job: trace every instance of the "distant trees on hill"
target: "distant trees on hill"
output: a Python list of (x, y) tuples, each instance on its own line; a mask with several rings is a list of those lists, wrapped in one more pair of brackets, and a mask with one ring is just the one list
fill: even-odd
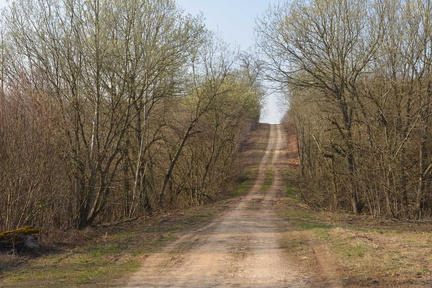
[(408, 218), (413, 219), (432, 216), (432, 133), (431, 129), (432, 79), (432, 2), (419, 0), (335, 0), (316, 0), (303, 2), (290, 1), (282, 5), (270, 8), (258, 22), (258, 42), (266, 56), (268, 77), (280, 83), (290, 100), (289, 120), (296, 122), (301, 159), (300, 178), (300, 191), (306, 201), (313, 206), (332, 210), (336, 209), (349, 210), (355, 213), (368, 213), (376, 217)]
[(185, 15), (172, 0), (91, 1), (77, 0), (17, 0), (4, 14), (4, 18), (0, 25), (0, 89), (0, 230), (7, 230), (26, 225), (33, 225), (43, 229), (77, 227), (83, 228), (95, 222), (110, 221), (152, 213), (156, 210), (166, 210), (201, 204), (220, 195), (235, 176), (234, 164), (240, 143), (259, 118), (262, 89), (256, 77), (259, 66), (252, 56), (237, 54), (206, 30), (201, 19)]

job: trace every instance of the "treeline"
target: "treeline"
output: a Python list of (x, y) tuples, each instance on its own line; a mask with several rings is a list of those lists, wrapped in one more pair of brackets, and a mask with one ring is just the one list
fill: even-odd
[(171, 0), (88, 1), (80, 0), (16, 0), (5, 13), (0, 28), (0, 221), (0, 230), (7, 230), (26, 225), (34, 225), (45, 230), (70, 227), (83, 228), (96, 222), (109, 222), (209, 202), (226, 192), (239, 170), (234, 167), (239, 148), (249, 130), (258, 122), (262, 89), (257, 81), (258, 63), (253, 57), (235, 52), (205, 29), (202, 18), (187, 15)]
[(259, 22), (258, 31), (260, 44), (267, 57), (268, 76), (279, 83), (290, 99), (289, 120), (295, 122), (297, 129), (301, 161), (299, 181), (302, 196), (312, 206), (332, 210), (338, 209), (370, 214), (376, 217), (391, 217), (405, 219), (416, 219), (432, 216), (432, 37), (432, 3), (428, 0), (316, 0), (297, 3), (291, 2), (269, 9)]

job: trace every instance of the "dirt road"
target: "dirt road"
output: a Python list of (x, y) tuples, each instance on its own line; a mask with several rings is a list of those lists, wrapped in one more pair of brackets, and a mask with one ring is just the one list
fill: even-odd
[[(270, 137), (266, 151), (259, 168), (259, 176), (253, 188), (241, 201), (228, 212), (205, 227), (187, 234), (165, 249), (163, 253), (156, 253), (147, 257), (143, 263), (142, 267), (130, 280), (126, 287), (308, 287), (308, 279), (291, 263), (289, 252), (282, 248), (279, 240), (280, 236), (278, 226), (279, 219), (272, 209), (278, 196), (284, 189), (282, 178), (277, 168), (278, 161), (286, 155), (286, 139), (280, 125), (271, 125)], [(271, 187), (263, 186), (265, 177), (273, 173), (273, 182)]]

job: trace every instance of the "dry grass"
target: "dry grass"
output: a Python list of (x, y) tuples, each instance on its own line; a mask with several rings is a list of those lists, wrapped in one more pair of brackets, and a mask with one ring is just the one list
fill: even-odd
[(311, 273), (316, 270), (323, 272), (322, 278), (338, 278), (340, 285), (334, 286), (353, 287), (432, 287), (432, 224), (427, 222), (410, 222), (373, 219), (367, 216), (355, 216), (350, 214), (315, 211), (302, 204), (290, 187), (287, 197), (281, 200), (278, 207), (279, 211), (286, 220), (285, 243), (289, 243), (298, 260), (310, 267)]

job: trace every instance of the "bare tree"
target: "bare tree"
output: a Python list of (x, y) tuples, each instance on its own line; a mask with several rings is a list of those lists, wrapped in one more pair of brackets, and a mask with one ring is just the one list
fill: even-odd
[[(259, 43), (268, 60), (267, 68), (269, 72), (270, 79), (275, 80), (284, 85), (292, 85), (297, 87), (312, 88), (322, 92), (323, 97), (333, 104), (337, 112), (334, 116), (330, 116), (328, 120), (339, 133), (342, 145), (332, 150), (346, 160), (350, 179), (348, 188), (351, 192), (352, 209), (356, 213), (360, 213), (362, 204), (358, 194), (359, 190), (355, 181), (356, 173), (356, 156), (353, 135), (353, 126), (356, 92), (356, 84), (359, 77), (374, 56), (381, 40), (382, 33), (369, 33), (368, 28), (374, 20), (381, 21), (380, 16), (376, 19), (373, 14), (368, 1), (351, 1), (347, 0), (329, 1), (314, 1), (310, 4), (288, 4), (270, 9), (262, 20), (258, 24)], [(378, 30), (381, 29), (378, 23)]]
[(139, 148), (133, 196), (131, 207), (134, 207), (145, 138), (145, 120), (153, 105), (159, 97), (165, 97), (166, 90), (160, 88), (169, 84), (189, 56), (197, 46), (200, 40), (201, 26), (197, 20), (181, 17), (173, 1), (117, 1), (108, 3), (97, 1), (28, 1), (22, 0), (15, 5), (8, 22), (16, 43), (22, 50), (17, 52), (23, 55), (25, 60), (20, 67), (33, 74), (35, 68), (43, 72), (52, 94), (57, 104), (62, 107), (65, 135), (68, 139), (71, 169), (75, 184), (76, 210), (78, 227), (84, 227), (93, 222), (103, 208), (112, 190), (119, 166), (124, 157), (126, 132), (137, 118), (138, 124), (136, 128)]
[(273, 7), (258, 24), (259, 43), (267, 55), (267, 70), (269, 78), (279, 82), (291, 99), (290, 114), (296, 123), (299, 134), (302, 182), (307, 186), (304, 190), (305, 199), (319, 207), (346, 208), (349, 199), (353, 212), (366, 211), (377, 217), (382, 216), (401, 218), (420, 218), (430, 214), (430, 196), (426, 192), (431, 186), (431, 159), (429, 138), (431, 70), (431, 2), (414, 0), (388, 1), (331, 1), (318, 0), (300, 4), (287, 3), (279, 7)]
[[(6, 196), (0, 215), (8, 220), (0, 222), (1, 227), (35, 223), (52, 227), (72, 227), (83, 228), (97, 221), (112, 221), (121, 218), (139, 216), (157, 209), (200, 204), (213, 197), (222, 189), (221, 183), (228, 183), (241, 139), (259, 117), (261, 87), (257, 84), (255, 66), (251, 64), (245, 68), (235, 64), (238, 53), (228, 49), (205, 29), (201, 18), (184, 15), (174, 1), (158, 0), (145, 1), (19, 0), (5, 13), (4, 26), (5, 44), (0, 47), (2, 55), (6, 50), (7, 62), (3, 56), (1, 70), (7, 80), (5, 96), (0, 98), (0, 162), (9, 168), (0, 171), (0, 189)], [(20, 145), (9, 145), (8, 141)]]

